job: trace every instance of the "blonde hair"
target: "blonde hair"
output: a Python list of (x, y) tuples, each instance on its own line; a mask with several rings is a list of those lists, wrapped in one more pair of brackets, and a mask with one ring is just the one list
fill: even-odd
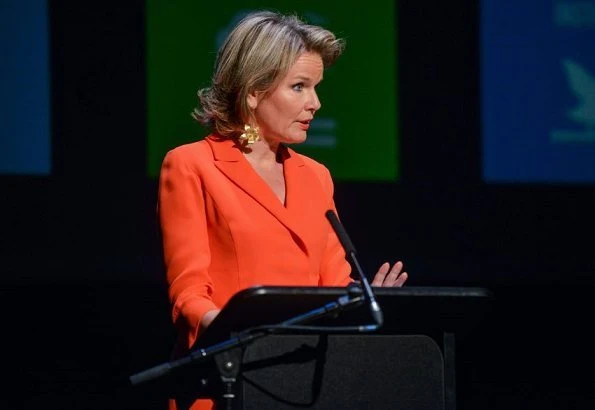
[(199, 122), (226, 138), (235, 138), (243, 131), (245, 123), (249, 123), (253, 117), (247, 102), (247, 96), (252, 92), (267, 92), (273, 89), (277, 82), (285, 76), (300, 55), (305, 52), (313, 52), (320, 55), (325, 68), (333, 64), (341, 54), (344, 48), (344, 41), (338, 38), (331, 32), (321, 27), (304, 23), (295, 15), (285, 15), (270, 11), (258, 11), (247, 15), (236, 25), (218, 51), (215, 68), (210, 87), (203, 88), (198, 91), (200, 106), (193, 111), (192, 116)]

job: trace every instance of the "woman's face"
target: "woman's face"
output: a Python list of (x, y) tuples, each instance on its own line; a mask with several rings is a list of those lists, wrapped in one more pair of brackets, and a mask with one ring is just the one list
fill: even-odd
[(324, 66), (321, 57), (317, 53), (306, 52), (299, 57), (286, 75), (275, 88), (269, 94), (253, 93), (248, 96), (248, 103), (254, 114), (261, 136), (269, 142), (300, 143), (305, 141), (310, 123), (315, 113), (321, 106), (315, 88), (322, 79)]

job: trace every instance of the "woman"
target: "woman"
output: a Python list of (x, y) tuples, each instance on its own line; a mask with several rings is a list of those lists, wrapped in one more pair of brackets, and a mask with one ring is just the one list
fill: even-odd
[[(332, 177), (323, 165), (290, 149), (287, 145), (305, 142), (311, 121), (321, 106), (316, 91), (326, 69), (342, 54), (344, 43), (330, 32), (320, 27), (305, 24), (296, 17), (264, 11), (250, 14), (238, 23), (219, 50), (211, 86), (199, 91), (200, 107), (193, 114), (198, 121), (213, 131), (205, 140), (181, 146), (167, 153), (161, 169), (158, 206), (173, 319), (179, 334), (177, 353), (181, 354), (189, 349), (234, 293), (252, 285), (323, 286), (344, 286), (351, 282), (350, 269), (344, 252), (325, 215), (328, 209), (334, 209)], [(402, 286), (408, 277), (400, 261), (391, 266), (386, 262), (380, 267), (372, 282), (372, 286)], [(200, 399), (191, 408), (210, 408), (211, 403)]]

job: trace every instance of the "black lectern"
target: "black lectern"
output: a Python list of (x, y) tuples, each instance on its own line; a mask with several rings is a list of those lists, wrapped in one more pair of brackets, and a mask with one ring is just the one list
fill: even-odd
[[(374, 292), (384, 314), (384, 326), (370, 334), (356, 331), (357, 325), (371, 323), (370, 310), (363, 304), (354, 309), (342, 310), (332, 317), (322, 317), (308, 324), (321, 330), (275, 332), (201, 360), (189, 363), (167, 375), (167, 384), (171, 396), (177, 397), (179, 409), (187, 408), (198, 397), (211, 398), (221, 405), (221, 397), (233, 396), (233, 404), (228, 400), (217, 408), (250, 409), (353, 409), (370, 408), (452, 410), (456, 408), (455, 359), (455, 340), (458, 334), (467, 332), (482, 319), (491, 304), (492, 295), (488, 290), (481, 288), (447, 287), (405, 287), (401, 288), (375, 288)], [(274, 325), (324, 306), (346, 294), (346, 287), (289, 287), (259, 286), (243, 290), (234, 295), (204, 334), (199, 338), (193, 351), (220, 344), (248, 329)], [(348, 330), (339, 332), (332, 332), (337, 326)]]

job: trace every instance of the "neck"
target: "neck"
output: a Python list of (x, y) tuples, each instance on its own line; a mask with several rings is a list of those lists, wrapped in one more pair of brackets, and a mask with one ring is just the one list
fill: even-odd
[(269, 142), (263, 139), (245, 147), (243, 153), (251, 162), (256, 163), (262, 166), (272, 166), (282, 161), (279, 157), (281, 146), (278, 142), (274, 143)]

